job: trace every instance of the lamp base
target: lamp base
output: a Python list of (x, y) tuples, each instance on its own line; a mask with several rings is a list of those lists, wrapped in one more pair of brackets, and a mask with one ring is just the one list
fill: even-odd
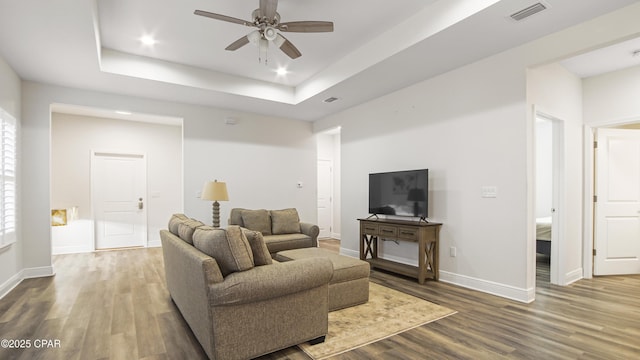
[(218, 201), (214, 201), (213, 204), (213, 210), (212, 208), (213, 215), (213, 219), (212, 217), (213, 222), (212, 223), (214, 228), (219, 228), (220, 222), (220, 214), (219, 205)]

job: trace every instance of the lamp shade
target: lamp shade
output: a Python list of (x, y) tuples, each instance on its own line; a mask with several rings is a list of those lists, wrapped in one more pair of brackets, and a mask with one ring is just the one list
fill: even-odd
[(221, 201), (229, 201), (228, 196), (226, 184), (225, 182), (219, 182), (216, 180), (205, 183), (202, 191), (201, 198), (202, 200)]

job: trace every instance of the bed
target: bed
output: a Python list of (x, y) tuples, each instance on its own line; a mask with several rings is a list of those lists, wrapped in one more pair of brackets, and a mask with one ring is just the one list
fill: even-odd
[(540, 218), (536, 218), (536, 252), (542, 254), (546, 255), (550, 255), (551, 249), (551, 243), (552, 217), (542, 217)]

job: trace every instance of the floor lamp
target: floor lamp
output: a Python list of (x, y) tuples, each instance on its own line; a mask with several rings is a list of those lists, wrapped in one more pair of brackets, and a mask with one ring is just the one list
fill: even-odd
[(218, 228), (220, 225), (220, 218), (219, 205), (218, 201), (228, 201), (228, 195), (226, 186), (226, 182), (218, 182), (217, 180), (205, 182), (203, 189), (201, 197), (202, 200), (206, 200), (213, 201), (213, 227)]

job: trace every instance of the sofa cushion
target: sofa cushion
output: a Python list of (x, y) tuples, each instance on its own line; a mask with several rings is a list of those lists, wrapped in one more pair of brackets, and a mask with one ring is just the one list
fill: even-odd
[(177, 236), (179, 236), (179, 232), (178, 225), (184, 221), (189, 220), (189, 219), (190, 218), (183, 214), (173, 214), (170, 219), (168, 224), (168, 228), (171, 233)]
[(240, 227), (235, 225), (230, 226), (226, 229), (215, 228), (208, 226), (202, 226), (197, 228), (194, 233), (193, 238), (194, 246), (201, 251), (215, 259), (219, 266), (223, 277), (234, 272), (249, 270), (254, 267), (253, 256), (251, 248), (248, 241)]
[(231, 209), (229, 218), (228, 225), (238, 225), (242, 227), (246, 227), (243, 222), (242, 219), (242, 212), (247, 210), (248, 209), (240, 208), (234, 208), (232, 209)]
[(190, 244), (193, 245), (193, 236), (195, 229), (201, 226), (204, 226), (205, 224), (197, 220), (193, 219), (189, 219), (183, 221), (178, 224), (178, 235), (181, 239)]
[(242, 220), (245, 228), (256, 231), (260, 231), (264, 235), (271, 235), (271, 222), (268, 210), (262, 209), (259, 210), (243, 210), (241, 213)]
[(244, 233), (250, 245), (253, 254), (254, 264), (255, 266), (268, 265), (273, 263), (271, 255), (267, 247), (264, 239), (262, 233), (246, 229), (245, 228)]
[(299, 248), (313, 247), (312, 238), (304, 234), (298, 234), (293, 234), (271, 235), (264, 238), (270, 253), (273, 254), (285, 250), (289, 250)]
[(297, 210), (294, 208), (288, 208), (290, 209), (277, 210), (273, 210), (269, 213), (271, 213), (272, 229), (271, 228), (272, 234), (276, 235), (283, 234), (300, 233), (300, 222)]

